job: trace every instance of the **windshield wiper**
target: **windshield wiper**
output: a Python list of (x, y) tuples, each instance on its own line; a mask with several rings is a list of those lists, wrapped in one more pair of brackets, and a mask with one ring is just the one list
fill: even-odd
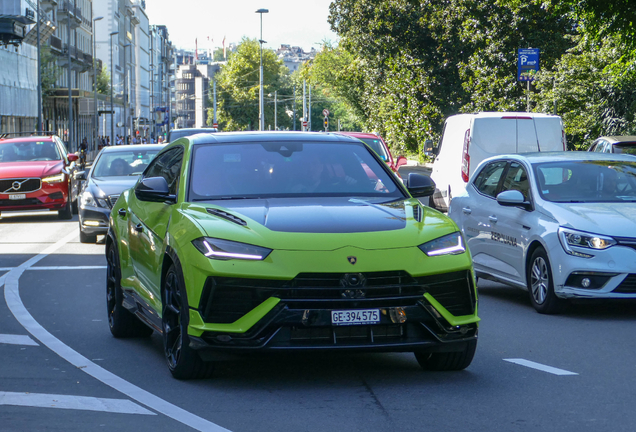
[(198, 198), (192, 200), (196, 202), (201, 201), (207, 201), (226, 200), (231, 200), (252, 199), (260, 199), (260, 197), (235, 196), (224, 196), (226, 197), (220, 196), (222, 197), (218, 197)]

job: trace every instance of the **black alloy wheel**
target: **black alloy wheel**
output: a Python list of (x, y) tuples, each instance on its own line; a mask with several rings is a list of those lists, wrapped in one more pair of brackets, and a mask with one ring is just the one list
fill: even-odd
[(181, 269), (173, 264), (167, 271), (164, 282), (162, 296), (163, 305), (162, 322), (165, 357), (170, 371), (174, 378), (183, 380), (192, 379), (207, 378), (211, 376), (213, 372), (214, 364), (210, 362), (204, 362), (195, 350), (190, 348), (188, 334), (189, 310)]
[(108, 245), (106, 254), (107, 262), (107, 285), (106, 293), (109, 329), (115, 338), (148, 337), (153, 334), (153, 329), (147, 326), (143, 323), (122, 305), (123, 295), (121, 287), (121, 272), (119, 258), (116, 244), (112, 243)]
[(533, 253), (529, 262), (527, 273), (527, 286), (531, 303), (537, 312), (544, 314), (554, 314), (562, 312), (567, 307), (567, 301), (556, 296), (554, 290), (554, 286), (550, 262), (545, 251), (542, 247), (538, 247)]

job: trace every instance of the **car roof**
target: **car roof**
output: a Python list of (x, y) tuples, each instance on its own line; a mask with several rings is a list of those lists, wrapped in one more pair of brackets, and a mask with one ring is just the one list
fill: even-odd
[(595, 160), (636, 162), (636, 158), (631, 155), (612, 153), (600, 153), (584, 151), (559, 151), (557, 152), (541, 152), (510, 154), (504, 154), (486, 159), (488, 161), (503, 159), (508, 159), (525, 160), (532, 164), (557, 161), (597, 161)]
[(312, 132), (286, 131), (244, 131), (242, 132), (221, 132), (213, 134), (197, 134), (184, 138), (192, 140), (195, 145), (203, 144), (224, 143), (266, 142), (338, 142), (361, 143), (358, 139), (346, 136), (336, 133)]
[(0, 143), (15, 142), (22, 142), (43, 141), (53, 141), (53, 136), (51, 135), (42, 136), (40, 135), (33, 135), (35, 136), (30, 136), (11, 138), (0, 138)]
[(135, 145), (123, 145), (109, 146), (103, 147), (102, 152), (108, 153), (113, 152), (125, 151), (130, 150), (147, 150), (160, 149), (164, 148), (167, 144), (137, 144)]
[(336, 132), (339, 134), (361, 138), (370, 138), (377, 139), (381, 140), (381, 137), (373, 133), (365, 132), (344, 131), (340, 131)]
[(602, 139), (607, 141), (613, 144), (620, 143), (629, 143), (636, 144), (636, 136), (603, 136), (596, 139), (598, 140)]

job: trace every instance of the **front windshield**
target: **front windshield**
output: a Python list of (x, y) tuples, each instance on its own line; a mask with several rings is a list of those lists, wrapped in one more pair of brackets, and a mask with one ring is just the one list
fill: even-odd
[(604, 161), (565, 161), (536, 164), (534, 168), (540, 194), (543, 199), (554, 202), (578, 202), (582, 203), (601, 202), (636, 202), (636, 162), (612, 161), (602, 160)]
[(362, 144), (281, 142), (283, 143), (249, 143), (200, 145), (195, 147), (190, 188), (190, 200), (233, 199), (308, 196), (346, 196), (379, 197), (391, 200), (404, 196), (392, 177)]
[(364, 142), (372, 148), (384, 161), (388, 161), (390, 159), (389, 158), (385, 149), (385, 148), (380, 140), (381, 139), (363, 138), (357, 138)]
[(138, 149), (112, 152), (103, 152), (95, 163), (92, 174), (93, 177), (133, 176), (137, 176), (141, 174), (150, 162), (159, 151), (159, 149)]
[(19, 142), (13, 142), (0, 144), (0, 162), (13, 162), (36, 161), (49, 161), (62, 160), (62, 156), (59, 151), (55, 143), (51, 141), (23, 141)]

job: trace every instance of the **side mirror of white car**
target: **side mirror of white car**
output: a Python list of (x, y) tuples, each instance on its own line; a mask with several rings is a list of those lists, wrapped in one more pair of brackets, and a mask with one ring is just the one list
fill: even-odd
[(526, 201), (523, 195), (520, 191), (516, 190), (509, 190), (499, 193), (496, 198), (498, 203), (503, 206), (508, 206), (512, 207), (517, 206), (525, 208), (526, 210), (530, 210), (532, 208), (532, 204), (528, 201)]

